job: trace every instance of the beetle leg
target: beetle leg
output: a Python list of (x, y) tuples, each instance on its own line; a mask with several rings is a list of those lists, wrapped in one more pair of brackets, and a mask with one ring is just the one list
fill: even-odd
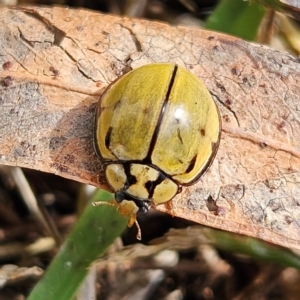
[(169, 201), (164, 204), (169, 214), (170, 213), (172, 216), (173, 217), (176, 215), (175, 212), (172, 201), (171, 200)]
[(142, 237), (141, 233), (141, 229), (138, 222), (136, 218), (137, 209), (136, 207), (132, 205), (131, 201), (126, 201), (121, 204), (118, 203), (114, 200), (112, 200), (108, 202), (103, 201), (93, 202), (92, 203), (93, 206), (106, 205), (112, 206), (117, 208), (117, 209), (121, 214), (122, 215), (126, 217), (129, 217), (128, 224), (127, 222), (128, 227), (132, 227), (133, 224), (135, 224), (137, 228), (137, 233), (136, 238), (140, 241)]
[[(136, 238), (139, 240), (143, 239), (142, 238), (141, 229), (138, 222), (136, 218), (136, 214), (131, 214), (129, 219), (128, 222), (128, 227), (132, 227), (134, 223), (136, 225), (137, 229), (137, 233)], [(122, 215), (122, 212), (121, 213)]]

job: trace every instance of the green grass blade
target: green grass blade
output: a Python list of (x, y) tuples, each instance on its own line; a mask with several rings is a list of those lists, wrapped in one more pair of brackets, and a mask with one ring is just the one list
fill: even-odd
[(213, 244), (216, 248), (222, 249), (226, 251), (247, 255), (255, 259), (262, 260), (269, 262), (275, 263), (285, 267), (292, 267), (300, 270), (300, 256), (296, 254), (288, 249), (250, 237), (245, 236), (219, 230), (208, 228), (204, 229), (205, 234)]
[[(51, 300), (55, 299), (66, 300), (70, 300), (75, 296), (78, 289), (85, 278), (88, 272), (90, 264), (96, 260), (114, 241), (124, 230), (127, 224), (127, 219), (123, 216), (113, 207), (106, 205), (102, 205), (95, 207), (89, 204), (76, 224), (47, 270), (44, 276), (36, 286), (27, 300)], [(97, 191), (91, 201), (107, 200), (112, 199), (113, 195), (103, 191)]]
[(257, 2), (253, 1), (233, 0), (222, 0), (213, 13), (206, 22), (205, 27), (207, 29), (227, 33), (236, 36), (240, 37), (247, 40), (254, 40), (256, 36), (259, 26), (263, 18), (265, 10), (263, 6)]

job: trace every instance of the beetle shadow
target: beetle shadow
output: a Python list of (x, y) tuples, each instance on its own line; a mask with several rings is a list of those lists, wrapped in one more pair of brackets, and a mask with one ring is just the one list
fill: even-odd
[[(51, 162), (50, 167), (51, 171), (57, 175), (85, 183), (95, 185), (95, 186), (107, 188), (103, 170), (103, 164), (96, 154), (94, 149), (93, 138), (94, 135), (95, 111), (96, 106), (99, 100), (99, 96), (88, 96), (67, 112), (61, 113), (62, 117), (57, 121), (51, 132), (49, 142), (49, 150)], [(59, 118), (59, 116), (54, 117)]]

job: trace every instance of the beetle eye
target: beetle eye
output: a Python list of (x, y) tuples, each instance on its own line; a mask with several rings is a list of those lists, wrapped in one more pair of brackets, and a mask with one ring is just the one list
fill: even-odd
[(123, 192), (124, 191), (117, 191), (115, 194), (115, 199), (117, 203), (120, 203), (124, 200), (125, 196)]

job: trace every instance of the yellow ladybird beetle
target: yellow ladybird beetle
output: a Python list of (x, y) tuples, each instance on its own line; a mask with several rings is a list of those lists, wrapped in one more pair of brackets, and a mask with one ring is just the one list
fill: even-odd
[[(102, 95), (96, 109), (94, 145), (97, 154), (104, 163), (106, 180), (115, 194), (114, 205), (124, 214), (131, 216), (129, 226), (136, 222), (136, 214), (140, 212), (147, 212), (152, 205), (167, 204), (177, 194), (181, 192), (181, 186), (191, 185), (201, 178), (210, 166), (216, 154), (220, 139), (221, 126), (218, 108), (204, 84), (195, 76), (184, 68), (172, 63), (157, 63), (142, 66), (122, 76), (108, 86)], [(102, 204), (97, 201), (94, 205)]]

